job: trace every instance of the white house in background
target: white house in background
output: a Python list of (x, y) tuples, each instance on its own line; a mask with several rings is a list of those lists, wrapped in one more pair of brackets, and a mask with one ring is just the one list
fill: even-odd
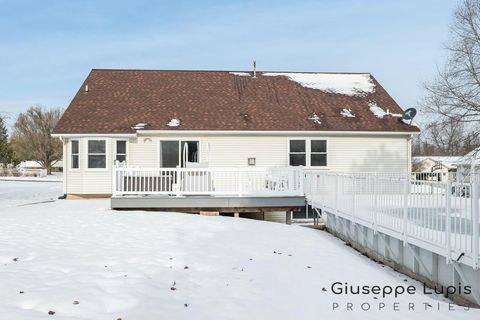
[[(45, 176), (47, 175), (46, 169), (42, 169), (42, 167), (38, 162), (31, 160), (26, 160), (21, 162), (17, 165), (17, 169), (21, 172), (28, 175)], [(54, 162), (52, 166), (52, 171), (55, 172), (62, 172), (63, 170), (63, 164), (62, 159), (58, 161)]]
[(456, 161), (456, 165), (458, 166), (458, 171), (466, 172), (470, 172), (473, 168), (476, 172), (480, 172), (480, 147), (478, 147)]
[(459, 156), (417, 156), (412, 158), (412, 171), (421, 172), (446, 173), (456, 171), (457, 166), (456, 163), (461, 157)]
[(239, 72), (217, 71), (103, 70), (93, 69), (76, 94), (54, 131), (54, 135), (63, 140), (64, 193), (70, 196), (109, 196), (112, 192), (112, 167), (115, 160), (124, 161), (128, 167), (145, 168), (165, 168), (195, 166), (214, 168), (225, 167), (278, 167), (303, 166), (308, 169), (348, 172), (408, 172), (411, 167), (411, 137), (420, 130), (401, 121), (403, 111), (370, 73)]

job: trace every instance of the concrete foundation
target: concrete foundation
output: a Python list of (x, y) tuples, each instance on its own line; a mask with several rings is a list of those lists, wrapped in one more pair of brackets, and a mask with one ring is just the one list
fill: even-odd
[(404, 244), (402, 240), (390, 236), (343, 218), (324, 212), (323, 217), (328, 231), (344, 241), (355, 249), (376, 261), (389, 266), (395, 270), (424, 283), (430, 288), (454, 286), (471, 286), (472, 294), (449, 294), (448, 298), (459, 304), (474, 307), (480, 307), (480, 270), (475, 270), (469, 266), (456, 261), (448, 262), (445, 257), (433, 252), (411, 244)]

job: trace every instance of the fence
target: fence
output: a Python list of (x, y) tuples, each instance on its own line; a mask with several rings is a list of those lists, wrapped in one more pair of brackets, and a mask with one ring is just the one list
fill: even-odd
[(322, 172), (306, 172), (304, 185), (307, 201), (313, 206), (329, 214), (336, 215), (395, 237), (409, 243), (418, 245), (451, 259), (458, 260), (479, 269), (479, 228), (480, 174), (471, 174), (467, 176), (448, 175), (446, 179), (439, 179), (439, 176), (415, 173), (395, 174), (366, 173), (356, 174), (327, 173)]
[(238, 168), (137, 168), (114, 166), (113, 171), (113, 180), (112, 192), (113, 196), (130, 195), (203, 195), (270, 196), (303, 196), (303, 178), (301, 169), (291, 168), (250, 168), (246, 167)]

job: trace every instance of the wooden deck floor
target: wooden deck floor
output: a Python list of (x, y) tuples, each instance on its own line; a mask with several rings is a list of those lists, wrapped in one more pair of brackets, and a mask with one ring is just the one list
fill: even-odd
[(243, 197), (235, 196), (182, 196), (178, 197), (174, 196), (134, 196), (136, 197), (121, 196), (121, 197), (111, 197), (111, 209), (149, 209), (171, 211), (177, 210), (181, 211), (196, 212), (212, 210), (220, 212), (254, 212), (283, 211), (294, 210), (305, 206), (305, 197), (301, 196), (291, 196), (261, 197), (247, 196)]

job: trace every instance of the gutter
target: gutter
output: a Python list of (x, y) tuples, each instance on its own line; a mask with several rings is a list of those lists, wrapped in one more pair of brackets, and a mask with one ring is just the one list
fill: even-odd
[(120, 137), (127, 138), (134, 138), (143, 135), (224, 135), (239, 135), (246, 136), (250, 135), (267, 136), (322, 136), (345, 135), (352, 135), (356, 136), (360, 135), (371, 136), (380, 135), (397, 136), (418, 134), (421, 132), (403, 132), (381, 131), (269, 131), (228, 130), (137, 130), (136, 133), (121, 133), (117, 134), (111, 133), (100, 133), (62, 134), (60, 133), (52, 134), (52, 137), (63, 138), (90, 137), (112, 137), (116, 138)]
[(53, 137), (62, 139), (63, 138), (86, 137), (99, 137), (97, 136), (106, 137), (126, 137), (126, 138), (130, 137), (132, 138), (137, 137), (137, 133), (123, 133), (119, 134), (109, 133), (91, 133), (83, 134), (85, 133), (79, 134), (72, 134), (52, 133), (51, 136)]
[(275, 136), (320, 136), (343, 135), (407, 135), (418, 134), (421, 132), (403, 132), (381, 131), (282, 131), (250, 130), (252, 131), (244, 130), (138, 130), (136, 134), (141, 135), (215, 135), (246, 135)]

